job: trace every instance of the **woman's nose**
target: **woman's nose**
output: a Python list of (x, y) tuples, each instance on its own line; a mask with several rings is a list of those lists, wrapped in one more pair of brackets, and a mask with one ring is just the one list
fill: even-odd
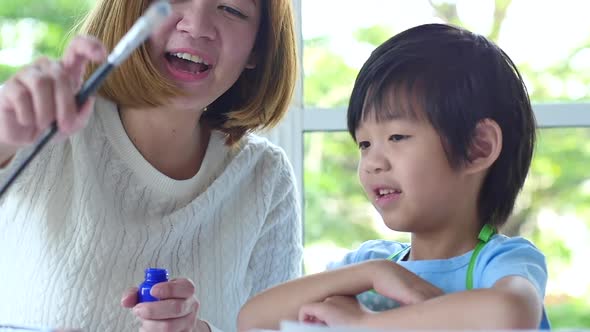
[(184, 6), (178, 11), (178, 21), (176, 26), (177, 30), (188, 34), (195, 39), (204, 38), (213, 40), (216, 36), (216, 29), (214, 20), (216, 8), (210, 8), (202, 1), (192, 1), (191, 3)]

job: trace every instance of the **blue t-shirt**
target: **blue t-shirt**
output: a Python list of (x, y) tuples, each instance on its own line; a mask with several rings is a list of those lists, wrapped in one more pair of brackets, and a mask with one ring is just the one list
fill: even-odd
[[(547, 280), (547, 271), (545, 257), (532, 243), (521, 237), (510, 238), (503, 235), (496, 234), (485, 245), (478, 254), (473, 271), (473, 288), (490, 288), (499, 280), (507, 276), (522, 276), (531, 282), (537, 290), (540, 297), (544, 299)], [(465, 291), (468, 267), (473, 250), (462, 255), (448, 259), (434, 260), (402, 261), (405, 254), (401, 254), (394, 258), (397, 263), (427, 281), (440, 288), (446, 293)], [(386, 259), (395, 253), (402, 252), (410, 246), (408, 244), (382, 240), (372, 240), (364, 243), (356, 250), (349, 253), (341, 261), (328, 264), (328, 270), (373, 259)], [(381, 311), (394, 308), (399, 305), (392, 300), (373, 292), (366, 292), (358, 295), (359, 301), (370, 310)], [(549, 329), (550, 326), (544, 310), (539, 329)]]

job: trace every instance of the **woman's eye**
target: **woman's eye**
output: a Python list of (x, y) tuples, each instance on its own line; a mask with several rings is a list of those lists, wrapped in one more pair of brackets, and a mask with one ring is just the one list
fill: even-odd
[(362, 141), (358, 143), (358, 146), (360, 150), (364, 150), (368, 148), (370, 146), (370, 142), (366, 141)]
[(243, 14), (243, 13), (236, 9), (228, 6), (222, 5), (218, 7), (218, 8), (223, 10), (228, 13), (239, 18), (245, 19), (247, 16)]
[(389, 139), (395, 142), (403, 140), (409, 137), (408, 135), (394, 134), (395, 135), (391, 135)]

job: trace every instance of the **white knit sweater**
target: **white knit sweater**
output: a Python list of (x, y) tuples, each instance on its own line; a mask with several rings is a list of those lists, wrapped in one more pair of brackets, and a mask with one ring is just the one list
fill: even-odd
[[(146, 267), (163, 267), (169, 270), (171, 277), (189, 277), (195, 282), (197, 298), (201, 301), (200, 317), (221, 330), (233, 331), (240, 306), (252, 295), (270, 286), (300, 275), (302, 255), (300, 213), (293, 172), (283, 151), (259, 136), (247, 135), (238, 148), (228, 148), (221, 133), (213, 132), (201, 169), (192, 179), (178, 181), (161, 174), (144, 159), (126, 135), (115, 107), (112, 103), (99, 99), (93, 116), (85, 130), (64, 142), (46, 147), (22, 175), (6, 196), (0, 199), (0, 324), (82, 328), (86, 331), (131, 331), (138, 327), (132, 312), (119, 306), (123, 290), (142, 282)], [(0, 171), (0, 178), (6, 175), (6, 168)]]

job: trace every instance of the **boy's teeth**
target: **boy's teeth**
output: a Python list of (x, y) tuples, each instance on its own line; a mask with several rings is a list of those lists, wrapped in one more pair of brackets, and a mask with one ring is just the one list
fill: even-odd
[(395, 192), (395, 190), (389, 189), (380, 189), (379, 192), (380, 195), (384, 195), (391, 194)]
[(203, 59), (198, 56), (186, 53), (171, 53), (171, 55), (175, 56), (182, 59), (194, 62), (195, 63), (201, 63), (206, 65), (210, 65), (203, 60)]

